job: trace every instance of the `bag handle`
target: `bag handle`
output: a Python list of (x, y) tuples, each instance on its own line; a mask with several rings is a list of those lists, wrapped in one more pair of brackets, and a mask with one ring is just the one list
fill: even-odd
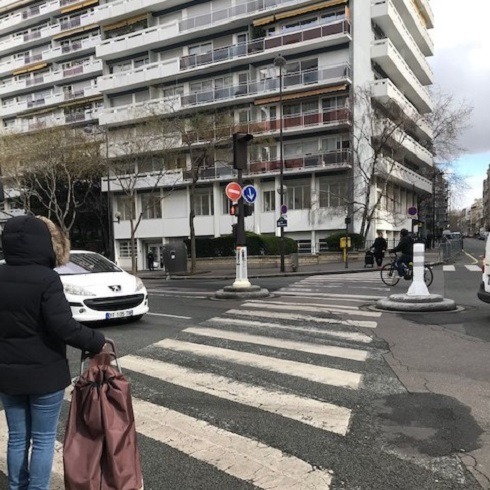
[[(99, 355), (99, 359), (103, 359), (106, 361), (102, 364), (108, 364), (117, 366), (118, 371), (122, 373), (116, 352), (115, 342), (112, 339), (106, 338), (106, 341), (100, 353), (92, 355), (87, 351), (82, 351), (81, 355), (80, 370), (80, 375), (81, 377), (85, 369), (84, 363), (87, 359), (91, 359), (92, 361), (96, 361)], [(107, 363), (107, 358), (109, 360)]]

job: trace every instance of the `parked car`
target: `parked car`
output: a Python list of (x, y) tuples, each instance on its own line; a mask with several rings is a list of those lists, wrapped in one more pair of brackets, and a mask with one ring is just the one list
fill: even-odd
[(490, 303), (490, 236), (487, 236), (485, 247), (485, 253), (482, 265), (482, 280), (477, 294), (479, 299), (484, 302)]
[(70, 304), (74, 318), (82, 323), (120, 319), (135, 321), (139, 319), (148, 312), (148, 297), (146, 289), (141, 279), (126, 272), (108, 259), (97, 253), (88, 251), (75, 250), (70, 252), (70, 261), (65, 265), (55, 269), (59, 274), (64, 287), (65, 294)]

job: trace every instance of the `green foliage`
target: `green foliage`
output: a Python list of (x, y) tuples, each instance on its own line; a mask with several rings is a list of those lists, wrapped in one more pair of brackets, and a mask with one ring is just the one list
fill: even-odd
[[(325, 240), (329, 251), (340, 251), (340, 238), (345, 237), (346, 235), (345, 231), (339, 231), (328, 236)], [(348, 250), (357, 250), (363, 248), (364, 241), (362, 235), (355, 233), (349, 233), (348, 235), (351, 239), (351, 246)]]
[[(235, 252), (234, 236), (230, 235), (225, 235), (220, 237), (214, 238), (196, 237), (196, 255), (198, 258), (211, 257), (222, 257), (234, 256)], [(272, 235), (258, 235), (254, 233), (247, 232), (247, 251), (249, 256), (258, 255), (279, 255), (280, 241), (279, 237)], [(289, 254), (297, 251), (297, 243), (292, 239), (285, 237), (285, 254)], [(184, 240), (188, 250), (190, 250), (190, 238)]]

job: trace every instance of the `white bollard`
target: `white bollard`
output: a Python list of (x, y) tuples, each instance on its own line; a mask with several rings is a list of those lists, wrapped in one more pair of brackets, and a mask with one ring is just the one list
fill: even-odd
[(409, 296), (430, 296), (430, 294), (424, 280), (425, 249), (425, 245), (422, 243), (415, 243), (413, 247), (413, 280), (406, 294)]
[(250, 288), (251, 284), (248, 279), (247, 260), (247, 246), (236, 246), (236, 279), (232, 286), (235, 288)]

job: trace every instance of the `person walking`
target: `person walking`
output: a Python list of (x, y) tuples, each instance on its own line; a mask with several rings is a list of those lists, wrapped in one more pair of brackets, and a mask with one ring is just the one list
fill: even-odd
[(70, 241), (54, 223), (46, 218), (25, 215), (11, 218), (6, 222), (2, 235), (2, 240), (5, 264), (0, 266), (0, 399), (3, 405), (8, 427), (7, 463), (9, 490), (49, 490), (57, 427), (65, 388), (72, 383), (66, 355), (66, 344), (95, 355), (102, 350), (106, 341), (102, 333), (82, 325), (73, 319), (70, 306), (64, 294), (61, 280), (54, 268), (69, 262)]
[(155, 270), (154, 269), (154, 255), (152, 251), (150, 249), (147, 254), (148, 269), (151, 271)]
[(404, 276), (403, 264), (407, 265), (413, 261), (413, 248), (414, 240), (410, 235), (407, 229), (403, 229), (399, 232), (401, 237), (398, 245), (394, 248), (389, 250), (389, 253), (394, 253), (401, 252), (401, 254), (398, 258), (396, 262), (396, 267), (398, 271), (399, 276)]
[(379, 269), (382, 265), (383, 259), (388, 246), (386, 239), (383, 236), (383, 231), (377, 231), (378, 236), (373, 243), (373, 251), (376, 263)]

